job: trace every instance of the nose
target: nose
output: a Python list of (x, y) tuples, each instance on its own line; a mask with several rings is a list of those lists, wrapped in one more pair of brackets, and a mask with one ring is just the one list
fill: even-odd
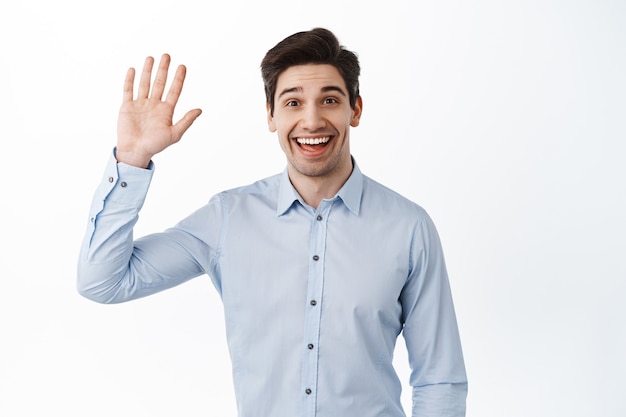
[(326, 123), (324, 119), (321, 111), (316, 105), (311, 105), (306, 107), (302, 113), (301, 123), (301, 127), (310, 131), (314, 131), (321, 128), (325, 127)]

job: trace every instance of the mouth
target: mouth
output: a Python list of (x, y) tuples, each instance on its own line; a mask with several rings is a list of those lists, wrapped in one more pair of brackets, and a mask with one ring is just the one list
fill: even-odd
[(295, 140), (300, 146), (305, 145), (310, 146), (323, 145), (329, 142), (331, 138), (331, 136), (326, 136), (322, 137), (296, 137)]

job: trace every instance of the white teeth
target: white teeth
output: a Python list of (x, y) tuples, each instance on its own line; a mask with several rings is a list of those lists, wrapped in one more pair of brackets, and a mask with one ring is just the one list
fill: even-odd
[(326, 143), (330, 140), (330, 136), (326, 136), (328, 137), (314, 138), (297, 138), (296, 140), (299, 144), (314, 145), (322, 144)]

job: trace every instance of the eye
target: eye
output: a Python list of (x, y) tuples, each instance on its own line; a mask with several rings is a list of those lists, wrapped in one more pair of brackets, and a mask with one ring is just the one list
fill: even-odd
[(298, 102), (295, 100), (290, 100), (285, 103), (286, 108), (287, 107), (293, 107), (298, 106)]
[(327, 97), (329, 98), (325, 98), (323, 102), (325, 104), (333, 104), (338, 103), (338, 100), (332, 97)]

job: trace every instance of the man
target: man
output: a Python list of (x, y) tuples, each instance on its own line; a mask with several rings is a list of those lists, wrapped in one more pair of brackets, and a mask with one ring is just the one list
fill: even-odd
[(151, 88), (152, 58), (147, 58), (141, 75), (137, 97), (133, 98), (134, 70), (127, 72), (118, 125), (118, 143), (92, 203), (89, 223), (78, 263), (78, 290), (84, 296), (101, 303), (117, 303), (143, 297), (174, 286), (202, 274), (209, 274), (223, 301), (239, 417), (388, 417), (405, 416), (400, 400), (401, 385), (391, 363), (397, 336), (403, 332), (412, 369), (413, 417), (464, 416), (467, 384), (458, 330), (441, 245), (431, 219), (421, 207), (363, 175), (350, 153), (350, 128), (358, 126), (362, 111), (358, 79), (360, 70), (357, 56), (340, 45), (332, 32), (319, 28), (289, 36), (267, 52), (261, 66), (267, 101), (268, 129), (276, 133), (288, 163), (285, 172), (243, 187), (219, 193), (205, 205), (168, 230), (133, 241), (132, 229), (146, 195), (153, 171), (152, 157), (178, 140), (200, 114), (199, 108), (190, 111), (174, 125), (171, 118), (185, 79), (185, 67), (179, 67), (164, 101), (163, 98), (170, 58), (163, 55)]

